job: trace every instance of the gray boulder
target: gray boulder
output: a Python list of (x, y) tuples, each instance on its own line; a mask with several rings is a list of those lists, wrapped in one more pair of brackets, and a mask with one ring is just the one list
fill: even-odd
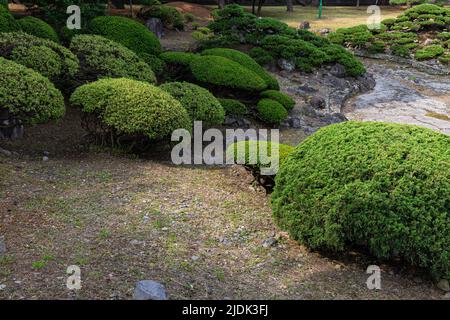
[(164, 30), (162, 21), (161, 20), (161, 19), (153, 17), (150, 17), (145, 23), (146, 27), (158, 37), (158, 39), (161, 39), (164, 34)]
[(137, 282), (133, 297), (134, 300), (168, 300), (165, 289), (163, 285), (155, 281), (149, 280), (145, 280)]

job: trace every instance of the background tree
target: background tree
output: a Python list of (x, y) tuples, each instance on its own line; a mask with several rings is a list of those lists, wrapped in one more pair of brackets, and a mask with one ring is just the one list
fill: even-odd
[(289, 12), (293, 12), (294, 11), (293, 0), (286, 0), (287, 7), (287, 11)]

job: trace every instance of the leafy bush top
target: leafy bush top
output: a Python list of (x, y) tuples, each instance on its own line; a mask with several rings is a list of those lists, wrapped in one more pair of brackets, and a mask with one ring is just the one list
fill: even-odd
[(166, 83), (159, 87), (170, 94), (181, 103), (181, 104), (187, 111), (193, 121), (203, 121), (207, 125), (218, 125), (223, 123), (225, 114), (223, 107), (215, 97), (206, 89), (194, 84), (186, 82), (172, 82)]
[(283, 107), (287, 110), (291, 110), (295, 105), (295, 100), (288, 95), (284, 93), (278, 91), (272, 90), (266, 90), (259, 95), (264, 98), (268, 98), (276, 101), (283, 105)]
[(263, 91), (267, 86), (264, 80), (259, 77), (256, 73), (244, 67), (238, 63), (226, 58), (218, 56), (201, 56), (194, 59), (190, 64), (191, 70), (194, 77), (200, 82), (207, 84), (226, 87), (236, 89), (250, 91)]
[(59, 43), (59, 39), (57, 34), (55, 30), (48, 24), (44, 21), (38, 18), (30, 16), (27, 16), (17, 21), (20, 26), (21, 30), (29, 34), (33, 35), (37, 37), (48, 39)]
[[(23, 32), (15, 32), (13, 33), (0, 33), (0, 55), (9, 59), (18, 59), (18, 62), (22, 63), (26, 66), (34, 69), (42, 74), (47, 76), (60, 78), (73, 76), (77, 73), (79, 66), (79, 62), (76, 56), (68, 49), (50, 40), (36, 37)], [(60, 74), (55, 74), (55, 65), (59, 65)], [(42, 57), (36, 57), (41, 53)], [(55, 63), (54, 59), (57, 59)]]
[(142, 9), (139, 14), (139, 17), (145, 20), (151, 17), (159, 18), (163, 24), (165, 28), (172, 29), (183, 30), (185, 26), (184, 22), (184, 18), (182, 14), (174, 7), (162, 5), (155, 5)]
[(116, 79), (102, 79), (95, 82), (78, 87), (72, 95), (70, 99), (71, 103), (82, 108), (84, 112), (97, 114), (104, 123), (122, 134), (144, 135), (152, 139), (163, 139), (169, 137), (175, 129), (183, 128), (189, 130), (191, 127), (191, 122), (187, 111), (183, 108), (179, 102), (168, 93), (148, 83), (124, 78), (118, 78)]
[(272, 198), (274, 217), (281, 228), (288, 230), (293, 238), (313, 249), (341, 251), (353, 246), (363, 246), (369, 249), (370, 253), (379, 258), (401, 258), (410, 264), (428, 269), (433, 276), (450, 279), (450, 137), (425, 128), (415, 126), (372, 122), (345, 122), (322, 128), (298, 146), (278, 172), (275, 189)]
[(10, 13), (7, 7), (0, 5), (0, 32), (12, 32), (20, 30), (20, 27), (17, 22), (14, 18)]
[(149, 65), (142, 60), (132, 51), (120, 44), (98, 35), (78, 35), (73, 38), (70, 45), (70, 49), (78, 56), (81, 66), (82, 80), (91, 80), (104, 77), (111, 77), (115, 78), (126, 77), (132, 79), (151, 82), (152, 83), (156, 82), (155, 76)]
[(168, 51), (161, 54), (160, 57), (165, 63), (170, 64), (175, 64), (185, 66), (189, 66), (193, 59), (194, 59), (198, 56), (196, 54), (185, 52)]
[(157, 37), (142, 24), (134, 20), (128, 18), (116, 16), (101, 16), (92, 20), (89, 25), (89, 28), (92, 33), (103, 36), (109, 39), (117, 42), (123, 45), (133, 51), (138, 55), (146, 53), (159, 55), (161, 51), (161, 46)]
[(263, 121), (268, 122), (266, 123), (277, 125), (287, 118), (288, 114), (287, 110), (283, 106), (283, 105), (276, 101), (271, 99), (264, 98), (259, 101), (257, 105), (257, 109), (259, 114)]
[(60, 118), (64, 115), (65, 111), (64, 99), (60, 91), (46, 78), (33, 70), (12, 61), (0, 57), (0, 105), (14, 115), (26, 123), (34, 124), (46, 122), (49, 120)]
[(415, 52), (415, 58), (418, 60), (426, 60), (434, 58), (444, 53), (446, 51), (445, 50), (442, 46), (438, 45), (431, 45), (423, 48)]
[(226, 115), (232, 115), (241, 116), (245, 115), (248, 111), (246, 106), (244, 104), (237, 100), (233, 99), (225, 99), (219, 98), (218, 100), (222, 106), (224, 110)]
[(237, 50), (225, 48), (213, 48), (202, 51), (202, 55), (206, 55), (221, 56), (227, 58), (236, 62), (255, 73), (264, 80), (269, 88), (277, 90), (279, 89), (279, 85), (276, 79), (269, 74), (267, 72), (264, 68), (259, 65), (256, 61), (246, 54)]

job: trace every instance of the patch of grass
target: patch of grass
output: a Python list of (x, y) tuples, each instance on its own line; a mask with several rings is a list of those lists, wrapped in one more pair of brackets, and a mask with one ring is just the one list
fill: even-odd
[(32, 263), (32, 268), (38, 270), (43, 269), (46, 265), (47, 264), (46, 261), (42, 260), (37, 261)]
[(105, 239), (110, 237), (111, 236), (111, 232), (110, 231), (106, 229), (102, 229), (99, 233), (100, 238), (101, 238)]
[(214, 275), (219, 281), (224, 282), (225, 280), (225, 274), (223, 270), (224, 269), (222, 269), (218, 267), (217, 267), (212, 271)]

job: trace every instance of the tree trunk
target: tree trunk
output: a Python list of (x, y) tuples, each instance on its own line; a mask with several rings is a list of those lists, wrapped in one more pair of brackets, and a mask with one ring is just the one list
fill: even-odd
[(293, 12), (294, 10), (293, 4), (293, 0), (288, 0), (286, 1), (287, 7), (287, 12)]
[(224, 8), (226, 4), (226, 0), (218, 0), (218, 3), (219, 9), (223, 9)]
[(124, 4), (124, 0), (112, 0), (110, 1), (111, 3), (114, 7), (114, 8), (119, 9), (123, 9), (125, 8)]
[(252, 14), (255, 14), (256, 0), (252, 0)]
[(356, 6), (359, 7), (360, 7), (360, 0), (357, 0)]
[(257, 16), (260, 16), (261, 14), (262, 7), (264, 4), (265, 0), (259, 0), (257, 11)]

